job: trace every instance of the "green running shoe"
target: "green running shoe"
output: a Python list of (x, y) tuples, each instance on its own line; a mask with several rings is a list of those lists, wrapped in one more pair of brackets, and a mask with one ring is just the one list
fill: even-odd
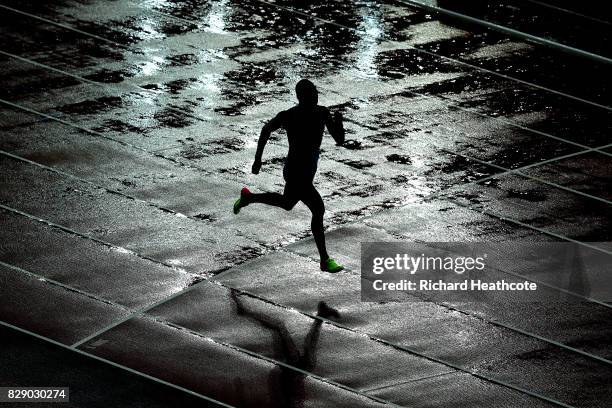
[(239, 213), (242, 207), (244, 207), (248, 205), (248, 198), (251, 193), (249, 189), (245, 187), (242, 189), (240, 193), (240, 198), (236, 200), (233, 206), (233, 212), (235, 215)]
[(329, 258), (328, 259), (320, 264), (320, 268), (323, 272), (324, 271), (332, 273), (336, 273), (339, 272), (345, 268), (334, 260), (335, 259)]

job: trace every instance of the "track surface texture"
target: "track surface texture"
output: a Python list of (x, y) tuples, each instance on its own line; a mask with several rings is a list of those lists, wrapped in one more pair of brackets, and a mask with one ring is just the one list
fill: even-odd
[[(395, 303), (361, 303), (360, 243), (365, 241), (572, 242), (579, 248), (612, 258), (612, 162), (611, 23), (597, 7), (561, 1), (471, 1), (108, 0), (0, 1), (0, 386), (71, 386), (71, 407), (211, 406), (266, 407), (612, 407), (612, 309), (593, 281), (579, 294), (552, 280), (547, 287), (560, 301), (534, 303), (440, 302), (425, 298)], [(336, 275), (320, 272), (307, 209), (301, 202), (291, 212), (264, 206), (245, 207), (236, 217), (230, 210), (243, 185), (257, 192), (283, 190), (282, 168), (288, 145), (284, 132), (275, 133), (265, 150), (262, 172), (254, 176), (250, 171), (261, 126), (278, 112), (295, 105), (294, 86), (303, 77), (318, 85), (320, 103), (344, 115), (348, 144), (339, 148), (325, 135), (316, 182), (326, 204), (325, 223), (329, 252), (347, 269)], [(329, 320), (316, 315), (321, 300), (339, 311), (340, 317)], [(503, 272), (521, 270), (520, 258)]]

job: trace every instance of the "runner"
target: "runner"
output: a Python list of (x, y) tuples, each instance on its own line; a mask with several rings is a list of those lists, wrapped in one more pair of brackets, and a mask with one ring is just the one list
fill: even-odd
[(312, 212), (311, 228), (320, 257), (320, 270), (334, 273), (345, 269), (329, 256), (326, 248), (323, 224), (324, 206), (323, 200), (313, 184), (319, 157), (319, 152), (325, 126), (338, 145), (343, 145), (345, 136), (341, 115), (338, 111), (333, 117), (328, 108), (318, 105), (318, 91), (313, 83), (306, 79), (301, 79), (296, 86), (298, 105), (279, 113), (262, 128), (252, 169), (252, 174), (258, 174), (262, 165), (263, 150), (272, 132), (281, 128), (286, 129), (289, 147), (283, 171), (285, 186), (283, 194), (275, 193), (252, 193), (245, 187), (241, 190), (240, 197), (233, 205), (234, 214), (238, 214), (241, 208), (253, 203), (262, 203), (290, 210), (301, 200)]

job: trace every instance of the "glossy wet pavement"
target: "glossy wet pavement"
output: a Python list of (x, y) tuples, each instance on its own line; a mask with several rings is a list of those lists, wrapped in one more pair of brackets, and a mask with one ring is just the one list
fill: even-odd
[[(167, 403), (144, 383), (131, 389), (110, 377), (141, 373), (176, 386), (186, 406), (200, 402), (243, 407), (281, 406), (346, 407), (371, 406), (468, 407), (609, 406), (612, 400), (611, 301), (595, 290), (548, 304), (458, 304), (429, 301), (377, 304), (360, 302), (359, 243), (365, 241), (573, 241), (601, 256), (610, 256), (611, 100), (609, 89), (610, 65), (432, 14), (399, 1), (320, 2), (260, 1), (79, 1), (32, 2), (0, 1), (1, 30), (0, 139), (2, 242), (0, 249), (0, 319), (6, 325), (2, 339), (3, 382), (28, 379), (13, 353), (33, 350), (32, 367), (70, 361), (63, 377), (49, 377), (34, 368), (31, 380), (70, 382), (75, 406), (94, 406), (77, 393), (97, 378), (122, 395), (141, 393), (142, 399), (120, 397), (125, 407)], [(248, 208), (234, 217), (230, 206), (244, 184), (257, 191), (282, 189), (281, 164), (288, 145), (281, 133), (267, 146), (261, 175), (249, 174), (261, 124), (294, 102), (292, 88), (300, 77), (311, 77), (320, 89), (321, 103), (344, 113), (350, 143), (341, 149), (325, 138), (317, 184), (326, 202), (329, 250), (348, 270), (334, 276), (318, 271), (307, 209), (300, 203), (291, 213), (266, 207)], [(535, 34), (605, 55), (607, 31), (555, 9), (567, 24), (577, 24), (573, 37), (551, 26), (521, 23), (521, 16), (535, 11), (507, 1), (515, 14), (507, 21), (491, 10), (478, 16)], [(329, 321), (315, 316), (320, 299), (338, 309), (342, 317)], [(22, 341), (18, 329), (56, 342)], [(86, 381), (77, 367), (90, 359), (95, 367)], [(551, 293), (563, 293), (554, 281), (546, 282)], [(602, 31), (596, 42), (585, 42), (586, 36)]]

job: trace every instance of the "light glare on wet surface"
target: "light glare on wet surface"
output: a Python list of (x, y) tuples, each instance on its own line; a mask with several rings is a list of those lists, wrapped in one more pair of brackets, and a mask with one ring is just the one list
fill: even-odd
[[(0, 0), (0, 181), (0, 314), (4, 369), (0, 381), (45, 386), (55, 372), (63, 372), (61, 381), (72, 382), (71, 397), (73, 406), (112, 406), (103, 384), (122, 390), (122, 406), (168, 406), (160, 392), (142, 391), (106, 366), (84, 369), (94, 356), (165, 382), (183, 406), (308, 407), (416, 406), (421, 407), (606, 407), (612, 402), (612, 322), (609, 301), (594, 287), (556, 303), (446, 302), (424, 298), (405, 303), (361, 303), (360, 243), (399, 241), (436, 242), (569, 241), (612, 258), (610, 211), (612, 97), (610, 91), (609, 22), (592, 7), (561, 2), (421, 2), (546, 40), (545, 45), (399, 0), (320, 1), (260, 0), (61, 0), (44, 2)], [(282, 168), (288, 145), (284, 131), (274, 133), (265, 150), (260, 175), (250, 174), (260, 130), (267, 121), (296, 103), (294, 86), (302, 78), (310, 78), (319, 89), (319, 103), (344, 116), (347, 144), (338, 146), (325, 134), (315, 184), (324, 199), (328, 251), (346, 270), (336, 274), (321, 272), (310, 230), (310, 212), (301, 202), (291, 211), (253, 204), (234, 216), (231, 207), (245, 185), (255, 192), (283, 190)], [(17, 328), (87, 353), (87, 357), (22, 338)], [(30, 365), (8, 357), (18, 349), (31, 354)], [(93, 387), (91, 400), (79, 399), (78, 386)], [(520, 270), (521, 260), (507, 269)]]

